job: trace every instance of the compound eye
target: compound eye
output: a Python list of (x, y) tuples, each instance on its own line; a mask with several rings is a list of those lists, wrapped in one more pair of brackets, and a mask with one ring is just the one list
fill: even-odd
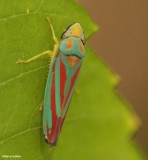
[(68, 36), (72, 34), (72, 30), (68, 29), (70, 30), (67, 30), (67, 34), (66, 32), (67, 36)]

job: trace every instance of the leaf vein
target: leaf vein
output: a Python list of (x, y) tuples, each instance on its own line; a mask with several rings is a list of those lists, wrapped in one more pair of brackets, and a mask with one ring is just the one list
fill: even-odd
[(43, 128), (41, 126), (37, 126), (39, 127), (30, 128), (20, 132), (11, 136), (7, 138), (2, 140), (1, 142), (0, 140), (0, 144), (2, 144), (16, 137), (31, 131), (37, 130)]
[[(57, 16), (63, 18), (67, 18), (65, 17), (70, 18), (70, 16), (68, 15), (64, 15), (55, 13), (41, 12), (32, 12), (31, 14), (30, 12), (29, 15), (39, 14), (53, 16)], [(28, 13), (21, 13), (23, 14), (11, 15), (13, 16), (2, 17), (0, 18), (0, 22), (3, 21), (7, 21), (7, 19), (11, 19), (23, 16), (27, 16), (28, 14)]]
[(0, 86), (3, 86), (7, 84), (7, 83), (11, 83), (10, 82), (22, 77), (25, 75), (35, 72), (41, 69), (43, 69), (49, 66), (50, 65), (44, 65), (46, 66), (39, 67), (29, 71), (22, 73), (19, 75), (11, 78), (5, 81), (0, 83)]

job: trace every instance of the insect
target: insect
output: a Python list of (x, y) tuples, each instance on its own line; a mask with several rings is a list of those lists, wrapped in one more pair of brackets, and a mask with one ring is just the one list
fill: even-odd
[(55, 42), (54, 46), (53, 51), (48, 50), (41, 53), (30, 59), (26, 60), (19, 60), (16, 62), (21, 63), (28, 63), (32, 61), (45, 55), (49, 55), (51, 60), (45, 91), (43, 105), (43, 132), (46, 140), (48, 144), (52, 145), (50, 146), (55, 146), (57, 142), (68, 108), (73, 94), (77, 79), (83, 60), (85, 56), (85, 50), (84, 46), (85, 42), (84, 37), (84, 33), (80, 24), (78, 23), (74, 23), (68, 26), (61, 36), (61, 38), (60, 43), (58, 40), (56, 36), (52, 25), (50, 22), (49, 18), (47, 17), (48, 22), (51, 29), (53, 40)]

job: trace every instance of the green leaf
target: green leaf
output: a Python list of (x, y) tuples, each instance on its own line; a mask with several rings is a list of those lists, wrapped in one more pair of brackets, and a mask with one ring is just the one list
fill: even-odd
[(42, 112), (38, 111), (44, 95), (44, 90), (48, 73), (49, 57), (44, 57), (27, 65), (21, 64), (16, 64), (17, 59), (28, 59), (41, 52), (53, 48), (53, 42), (50, 29), (45, 19), (46, 16), (49, 16), (55, 29), (56, 34), (59, 39), (62, 32), (68, 25), (74, 22), (80, 22), (84, 30), (87, 39), (97, 30), (97, 26), (92, 21), (90, 17), (83, 7), (72, 0), (35, 0), (37, 1), (29, 0), (0, 0), (0, 49), (1, 53), (0, 64), (0, 108), (1, 106), (0, 119), (1, 123), (0, 128), (0, 155), (7, 155), (20, 156), (24, 160), (71, 160), (76, 159), (87, 160), (142, 160), (143, 156), (138, 149), (133, 143), (131, 139), (133, 133), (137, 130), (138, 124), (138, 120), (134, 113), (128, 108), (128, 104), (115, 92), (115, 87), (118, 83), (118, 76), (112, 73), (108, 66), (101, 61), (95, 54), (93, 50), (86, 46), (86, 56), (77, 85), (78, 92), (74, 94), (66, 120), (57, 145), (53, 150), (45, 143), (42, 131)]

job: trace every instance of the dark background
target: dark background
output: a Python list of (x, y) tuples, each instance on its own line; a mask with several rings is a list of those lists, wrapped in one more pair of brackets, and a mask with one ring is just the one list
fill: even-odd
[(140, 118), (142, 122), (142, 127), (137, 134), (136, 139), (143, 149), (148, 153), (148, 83), (148, 76), (147, 72), (148, 68), (148, 15), (148, 0), (86, 0), (76, 0), (79, 2), (86, 8), (94, 20), (100, 27), (100, 31), (93, 36), (89, 41), (91, 45), (96, 51), (104, 60), (107, 63), (111, 66), (114, 70), (122, 79), (121, 83), (118, 89), (123, 96), (132, 104), (137, 114)]

